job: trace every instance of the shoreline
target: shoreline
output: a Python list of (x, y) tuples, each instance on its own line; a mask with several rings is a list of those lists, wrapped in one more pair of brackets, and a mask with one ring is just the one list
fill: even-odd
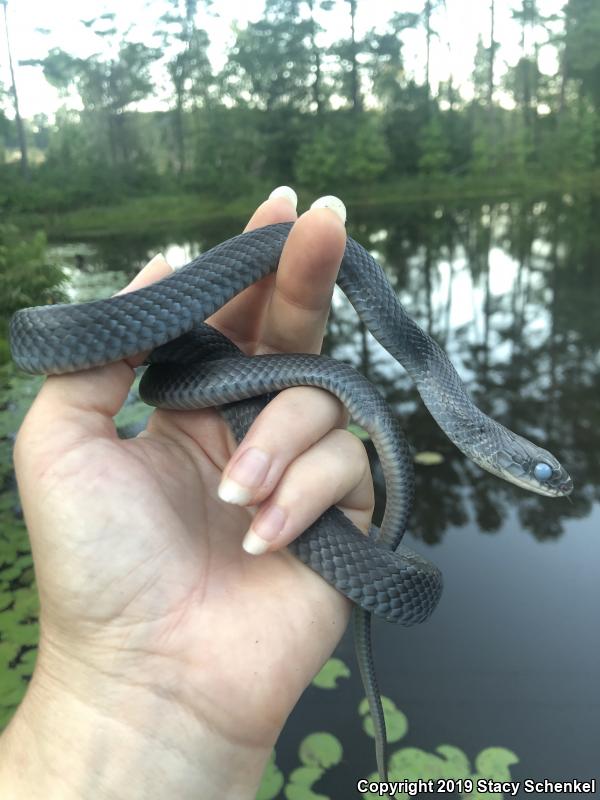
[[(99, 239), (110, 236), (144, 234), (150, 226), (154, 232), (188, 231), (203, 220), (245, 219), (250, 211), (266, 198), (273, 187), (265, 186), (239, 197), (224, 199), (200, 193), (181, 192), (124, 198), (121, 202), (108, 206), (91, 206), (58, 213), (7, 213), (4, 220), (15, 223), (24, 230), (43, 229), (50, 240), (67, 240), (73, 238)], [(532, 201), (573, 194), (600, 194), (600, 171), (586, 174), (555, 176), (526, 175), (506, 176), (500, 183), (497, 178), (465, 177), (431, 178), (423, 177), (361, 187), (332, 186), (330, 193), (339, 194), (349, 208), (370, 210), (391, 205), (425, 205), (437, 203), (458, 203), (468, 201), (503, 201), (522, 199)], [(315, 192), (299, 188), (299, 209), (308, 208), (315, 197)]]

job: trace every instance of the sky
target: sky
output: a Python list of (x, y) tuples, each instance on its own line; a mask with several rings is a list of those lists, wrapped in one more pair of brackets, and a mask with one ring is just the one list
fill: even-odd
[[(152, 45), (159, 16), (165, 10), (165, 2), (160, 0), (129, 0), (125, 3), (114, 0), (54, 0), (50, 3), (39, 0), (8, 0), (8, 13), (14, 63), (27, 59), (43, 58), (51, 48), (57, 47), (81, 58), (99, 52), (103, 43), (79, 21), (116, 10), (119, 29), (124, 30), (131, 26), (128, 37)], [(489, 44), (489, 2), (485, 0), (446, 0), (446, 8), (437, 13), (433, 23), (440, 35), (432, 42), (431, 75), (433, 85), (451, 75), (465, 97), (469, 97), (469, 77), (472, 70), (477, 38), (481, 35), (485, 44)], [(203, 17), (202, 22), (211, 39), (210, 58), (216, 70), (223, 65), (227, 46), (234, 41), (233, 25), (242, 27), (261, 18), (265, 0), (246, 0), (242, 3), (214, 0), (213, 8), (218, 14)], [(21, 112), (27, 119), (41, 112), (50, 116), (65, 102), (44, 79), (41, 68), (16, 65)], [(496, 40), (501, 44), (498, 54), (498, 73), (517, 61), (521, 51), (519, 26), (511, 19), (510, 8), (520, 4), (520, 0), (496, 0)], [(361, 36), (372, 27), (383, 33), (388, 17), (395, 11), (421, 11), (425, 0), (358, 0), (357, 35)], [(407, 71), (422, 81), (424, 73), (425, 40), (424, 31), (410, 31), (405, 34), (404, 58)], [(349, 37), (348, 3), (338, 0), (335, 9), (322, 17), (329, 30), (319, 43), (325, 47), (332, 38)], [(3, 26), (0, 26), (0, 80), (6, 88), (9, 84), (8, 62)], [(552, 74), (557, 68), (553, 48), (545, 47), (540, 52), (541, 70)], [(139, 106), (140, 110), (167, 109), (166, 92), (158, 89), (156, 95)], [(541, 13), (558, 13), (566, 0), (537, 0)], [(156, 72), (155, 77), (162, 82), (163, 76)]]

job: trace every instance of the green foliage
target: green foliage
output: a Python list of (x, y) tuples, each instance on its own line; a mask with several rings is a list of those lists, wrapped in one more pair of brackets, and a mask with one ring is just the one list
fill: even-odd
[(296, 176), (301, 184), (313, 186), (316, 191), (323, 191), (335, 185), (361, 184), (370, 183), (381, 177), (389, 166), (391, 157), (377, 116), (371, 114), (356, 119), (352, 114), (344, 116), (322, 126), (299, 149), (295, 164)]
[[(511, 767), (520, 761), (512, 751), (502, 747), (489, 747), (478, 753), (472, 765), (468, 757), (460, 748), (442, 743), (432, 752), (409, 746), (398, 749), (391, 754), (388, 765), (390, 781), (443, 779), (471, 779), (475, 787), (478, 779), (483, 778), (495, 781), (507, 781), (511, 779)], [(316, 733), (303, 738), (299, 748), (300, 766), (292, 770), (287, 781), (275, 763), (274, 753), (266, 769), (255, 800), (272, 800), (282, 788), (286, 800), (329, 800), (329, 796), (317, 793), (314, 788), (327, 772), (341, 763), (344, 755), (342, 743), (330, 733)], [(394, 714), (402, 718), (404, 727), (401, 735), (405, 735), (408, 725), (406, 718), (391, 701), (385, 698), (386, 724), (393, 723)], [(475, 790), (469, 793), (464, 792), (460, 797), (480, 800), (489, 796)], [(406, 800), (410, 796), (406, 793), (397, 793), (396, 798)], [(377, 796), (367, 792), (366, 800), (376, 800)], [(365, 714), (367, 707), (363, 702), (359, 713)], [(373, 774), (368, 778), (376, 782), (379, 778), (378, 774)], [(495, 794), (496, 800), (502, 800), (503, 794)], [(401, 737), (397, 736), (389, 741), (396, 741)]]
[(418, 171), (418, 162), (421, 154), (420, 147), (420, 139), (421, 131), (427, 124), (430, 105), (426, 88), (411, 80), (403, 84), (398, 84), (391, 100), (385, 111), (382, 120), (382, 130), (391, 155), (391, 171), (397, 175), (415, 175)]
[(299, 757), (303, 766), (293, 770), (285, 787), (284, 793), (287, 800), (329, 800), (324, 796), (313, 792), (312, 786), (322, 778), (326, 771), (340, 763), (343, 756), (343, 747), (337, 738), (328, 732), (310, 734), (301, 743), (299, 749)]
[(310, 78), (312, 55), (307, 45), (310, 32), (310, 23), (298, 16), (298, 3), (290, 0), (269, 0), (266, 5), (264, 17), (256, 22), (249, 23), (246, 28), (237, 30), (236, 40), (229, 55), (229, 61), (223, 76), (227, 93), (245, 102), (249, 99), (256, 107), (269, 111), (279, 106), (306, 108), (310, 100)]
[(418, 162), (420, 171), (430, 175), (440, 175), (444, 173), (450, 162), (450, 156), (448, 142), (442, 124), (441, 119), (438, 115), (434, 115), (428, 124), (423, 128), (421, 136), (420, 147), (421, 155)]
[(343, 754), (343, 749), (338, 739), (329, 733), (315, 733), (305, 738), (300, 746), (299, 755), (303, 765), (319, 767), (326, 769), (340, 762)]
[[(33, 563), (27, 533), (19, 511), (19, 505), (12, 465), (13, 438), (41, 383), (42, 378), (17, 374), (11, 364), (0, 367), (0, 731), (6, 725), (25, 692), (34, 667), (38, 634), (39, 603), (34, 581)], [(21, 240), (13, 228), (0, 225), (0, 253), (6, 258), (8, 253), (22, 260), (24, 276), (39, 263), (44, 253), (43, 240), (26, 242)], [(47, 283), (36, 276), (18, 291), (26, 291), (29, 285), (28, 302), (35, 302), (36, 293), (45, 294)], [(14, 279), (13, 262), (9, 261), (10, 270), (5, 263), (0, 268), (0, 279), (5, 281), (8, 273)], [(3, 302), (3, 313), (12, 310), (11, 301), (6, 299), (4, 291), (0, 290)]]
[[(447, 744), (440, 744), (431, 753), (416, 747), (408, 746), (397, 749), (391, 753), (388, 764), (389, 781), (443, 779), (471, 779), (476, 788), (479, 777), (499, 782), (511, 780), (511, 767), (519, 762), (518, 757), (509, 749), (502, 747), (489, 747), (482, 750), (476, 755), (472, 764), (469, 758), (460, 748)], [(322, 732), (309, 735), (302, 740), (298, 753), (300, 765), (290, 773), (287, 782), (275, 763), (275, 753), (267, 766), (256, 800), (272, 800), (283, 787), (283, 796), (288, 800), (330, 800), (329, 796), (317, 793), (314, 787), (324, 776), (326, 772), (342, 762), (344, 751), (341, 742), (330, 733)], [(389, 697), (381, 697), (383, 706), (389, 743), (397, 742), (408, 734), (408, 720)], [(347, 667), (336, 658), (330, 660), (322, 671), (325, 687), (330, 689), (330, 677), (346, 676)], [(373, 727), (370, 719), (368, 703), (365, 697), (359, 705), (358, 711), (363, 720), (363, 727), (368, 737), (373, 737)], [(472, 800), (487, 800), (488, 794), (477, 792), (475, 788), (469, 793), (463, 793), (460, 797)], [(395, 798), (409, 799), (408, 793), (398, 793)], [(377, 795), (366, 793), (367, 800), (377, 800)], [(380, 777), (373, 773), (368, 780), (377, 781)], [(502, 800), (503, 794), (495, 794), (495, 800)], [(322, 686), (323, 681), (319, 680), (316, 685)]]
[[(510, 185), (536, 177), (563, 182), (567, 174), (586, 175), (599, 164), (600, 136), (592, 112), (600, 108), (600, 5), (594, 0), (568, 0), (561, 15), (546, 19), (535, 2), (517, 3), (511, 11), (522, 32), (521, 56), (499, 82), (494, 65), (502, 62), (502, 42), (489, 42), (487, 34), (478, 40), (472, 74), (473, 100), (466, 100), (451, 82), (439, 86), (438, 96), (407, 71), (402, 52), (407, 31), (422, 26), (429, 43), (438, 33), (444, 3), (430, 0), (414, 12), (390, 12), (386, 27), (350, 35), (355, 3), (343, 4), (347, 25), (336, 30), (328, 50), (322, 49), (320, 36), (332, 5), (329, 0), (301, 3), (296, 0), (267, 0), (262, 19), (236, 30), (222, 70), (216, 74), (208, 57), (211, 44), (202, 15), (211, 8), (210, 0), (166, 1), (156, 20), (157, 48), (133, 40), (119, 26), (118, 13), (82, 22), (97, 38), (99, 51), (83, 59), (56, 47), (44, 58), (24, 63), (42, 65), (46, 80), (66, 98), (78, 94), (82, 111), (59, 110), (53, 123), (39, 115), (24, 127), (32, 154), (30, 180), (23, 179), (17, 163), (3, 163), (2, 151), (18, 151), (17, 125), (0, 110), (0, 208), (9, 212), (39, 212), (48, 215), (115, 203), (127, 196), (152, 196), (178, 189), (221, 200), (254, 195), (263, 187), (296, 180), (307, 192), (337, 191), (348, 196), (347, 190), (424, 174), (447, 192), (449, 176), (470, 175)], [(168, 110), (142, 113), (137, 105), (157, 91), (155, 77), (159, 60), (169, 82)], [(541, 29), (560, 66), (554, 76), (543, 73), (538, 56)], [(508, 93), (516, 106), (510, 110), (498, 101)]]
[(30, 237), (25, 237), (14, 224), (0, 223), (0, 363), (7, 362), (9, 355), (7, 343), (9, 318), (17, 309), (31, 305), (49, 302), (56, 302), (62, 298), (59, 287), (63, 277), (62, 271), (55, 265), (48, 263), (45, 256), (46, 239), (44, 234), (39, 232)]
[[(389, 763), (389, 777), (391, 781), (411, 780), (409, 781), (447, 779), (471, 779), (475, 787), (479, 778), (485, 778), (497, 781), (505, 781), (511, 778), (509, 766), (518, 763), (518, 759), (512, 751), (500, 747), (488, 748), (480, 752), (475, 760), (475, 768), (473, 769), (466, 754), (458, 748), (450, 745), (439, 745), (433, 753), (412, 747), (402, 748), (392, 753)], [(489, 796), (473, 789), (470, 793), (462, 792), (461, 797), (476, 800)], [(406, 800), (410, 796), (406, 793), (397, 793), (396, 798)], [(368, 793), (364, 796), (370, 800), (375, 800), (375, 795)], [(502, 800), (503, 794), (494, 794), (495, 800)], [(371, 775), (372, 780), (377, 780), (377, 775)]]
[(473, 124), (472, 147), (470, 162), (470, 171), (477, 175), (489, 174), (497, 162), (498, 155), (497, 150), (497, 139), (496, 122), (491, 112), (476, 107), (473, 111)]
[[(47, 80), (65, 95), (77, 93), (84, 108), (79, 112), (59, 111), (53, 124), (39, 114), (26, 132), (30, 144), (39, 147), (40, 163), (32, 165), (30, 181), (24, 181), (16, 164), (0, 164), (0, 206), (7, 211), (54, 213), (112, 203), (127, 196), (154, 195), (176, 186), (220, 200), (253, 195), (260, 187), (289, 182), (292, 175), (306, 190), (348, 193), (348, 189), (419, 174), (433, 178), (446, 192), (448, 176), (469, 174), (508, 183), (553, 173), (562, 181), (566, 172), (585, 176), (597, 165), (600, 152), (599, 132), (591, 111), (600, 107), (600, 58), (595, 44), (600, 36), (600, 6), (593, 0), (568, 0), (562, 31), (554, 18), (549, 46), (556, 48), (560, 69), (553, 77), (541, 72), (534, 34), (547, 23), (534, 2), (515, 6), (513, 16), (524, 32), (521, 58), (506, 71), (501, 88), (493, 69), (500, 43), (478, 43), (472, 76), (474, 99), (467, 102), (453, 84), (440, 84), (438, 97), (407, 73), (402, 55), (406, 30), (423, 25), (429, 40), (435, 35), (435, 18), (444, 4), (428, 1), (421, 12), (391, 12), (386, 28), (334, 40), (327, 54), (319, 49), (322, 12), (331, 2), (299, 3), (295, 0), (268, 0), (263, 18), (237, 31), (221, 73), (215, 75), (207, 55), (211, 43), (199, 17), (211, 3), (170, 1), (156, 28), (162, 51), (130, 40), (119, 30), (117, 14), (83, 22), (105, 46), (86, 59), (55, 48), (39, 61)], [(153, 67), (160, 58), (170, 79), (172, 99), (168, 111), (141, 113), (134, 106), (154, 92)], [(15, 124), (0, 112), (0, 149), (18, 147)], [(500, 88), (511, 95), (516, 107), (509, 111), (497, 103)], [(376, 108), (364, 109), (365, 98), (375, 99)], [(355, 12), (349, 2), (347, 23)]]
[(209, 114), (197, 114), (195, 132), (195, 161), (192, 173), (185, 183), (188, 187), (213, 194), (220, 198), (228, 198), (244, 192), (248, 192), (256, 181), (267, 156), (264, 139), (260, 127), (260, 116), (254, 110), (241, 108), (230, 110), (223, 108), (216, 108)]
[(540, 159), (542, 163), (559, 165), (562, 171), (572, 173), (583, 173), (592, 169), (595, 161), (596, 142), (598, 141), (598, 125), (596, 113), (586, 104), (582, 103), (578, 114), (566, 109), (555, 121), (553, 125), (542, 134), (540, 153)]
[[(390, 743), (398, 741), (405, 736), (408, 730), (408, 721), (405, 715), (398, 709), (393, 701), (389, 698), (382, 696), (381, 698), (386, 726), (388, 740)], [(372, 719), (369, 713), (368, 699), (364, 698), (359, 705), (359, 714), (363, 719), (363, 727), (365, 731), (370, 737), (374, 737), (374, 728)]]
[[(17, 504), (16, 491), (6, 488), (0, 497), (0, 731), (6, 725), (23, 696), (33, 671), (37, 651), (39, 603), (33, 579), (32, 559), (27, 536), (23, 523), (14, 516), (14, 508)], [(0, 454), (0, 467), (6, 472), (8, 465), (6, 452)], [(0, 487), (3, 482), (0, 475)]]
[(314, 186), (315, 191), (320, 191), (326, 186), (339, 179), (339, 168), (343, 166), (344, 159), (340, 151), (335, 129), (331, 126), (325, 126), (302, 145), (298, 153), (295, 168), (297, 180), (302, 184)]
[(600, 39), (600, 4), (595, 0), (569, 0), (564, 8), (565, 18), (565, 41), (564, 68), (567, 76), (578, 81), (583, 91), (592, 101), (597, 111), (600, 110), (600, 49), (597, 44)]
[(279, 769), (275, 763), (275, 753), (273, 750), (271, 757), (263, 774), (260, 786), (256, 795), (256, 800), (272, 800), (277, 797), (283, 787), (285, 780), (283, 774)]
[(326, 689), (332, 689), (337, 688), (339, 679), (350, 677), (350, 671), (344, 662), (337, 658), (330, 658), (313, 680), (313, 685), (319, 688)]

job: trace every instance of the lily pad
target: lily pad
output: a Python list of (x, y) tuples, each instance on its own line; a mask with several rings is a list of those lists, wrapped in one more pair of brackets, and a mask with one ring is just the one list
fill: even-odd
[(310, 786), (310, 787), (320, 779), (326, 771), (320, 767), (312, 766), (304, 766), (293, 770), (289, 777), (289, 782), (299, 785)]
[(13, 593), (9, 591), (0, 591), (0, 612), (4, 611), (12, 604), (13, 600)]
[(255, 800), (272, 800), (277, 797), (284, 784), (284, 777), (282, 772), (277, 766), (275, 762), (275, 753), (273, 752), (263, 774), (261, 782)]
[(444, 777), (457, 779), (470, 777), (471, 772), (471, 768), (469, 760), (464, 752), (460, 749), (456, 747), (448, 745), (441, 745), (436, 748), (436, 752), (444, 759)]
[[(386, 726), (387, 736), (388, 742), (396, 742), (405, 736), (408, 730), (408, 721), (406, 716), (398, 709), (393, 701), (389, 698), (382, 696), (381, 698)], [(359, 714), (363, 718), (363, 727), (365, 731), (370, 737), (374, 737), (374, 726), (369, 711), (368, 701), (365, 697), (359, 705)]]
[(287, 800), (331, 800), (328, 796), (317, 794), (312, 791), (311, 787), (300, 784), (289, 783), (285, 788), (284, 793)]
[(391, 780), (401, 780), (436, 779), (444, 776), (443, 771), (443, 762), (434, 755), (415, 747), (406, 747), (393, 752), (389, 761), (389, 772)]
[(338, 679), (350, 677), (351, 673), (346, 664), (338, 658), (330, 658), (313, 680), (312, 683), (319, 688), (324, 689), (330, 689), (337, 688)]
[(37, 656), (37, 648), (31, 648), (24, 653), (19, 659), (19, 661), (15, 669), (19, 675), (29, 678), (33, 673)]
[(444, 457), (441, 453), (430, 451), (422, 451), (414, 454), (413, 460), (417, 464), (427, 466), (435, 466), (444, 462)]
[(519, 763), (519, 758), (511, 751), (502, 747), (491, 747), (485, 749), (479, 753), (475, 760), (476, 769), (480, 776), (498, 781), (503, 781), (510, 780), (511, 776), (509, 766)]
[(304, 765), (321, 767), (325, 769), (337, 764), (341, 761), (343, 754), (343, 748), (339, 740), (331, 734), (326, 732), (321, 732), (308, 735), (301, 743), (299, 749), (299, 755), (300, 759)]
[(370, 436), (368, 432), (360, 426), (355, 423), (350, 423), (347, 428), (348, 431), (352, 433), (360, 439), (366, 441), (370, 439)]
[[(15, 660), (20, 649), (19, 645), (10, 641), (0, 641), (0, 676), (3, 676), (5, 672), (9, 672), (9, 665)], [(0, 686), (2, 685), (2, 681), (0, 679)]]
[(29, 587), (19, 589), (14, 592), (14, 604), (13, 611), (18, 615), (21, 620), (33, 618), (37, 618), (39, 611), (39, 602), (37, 593), (34, 588)]

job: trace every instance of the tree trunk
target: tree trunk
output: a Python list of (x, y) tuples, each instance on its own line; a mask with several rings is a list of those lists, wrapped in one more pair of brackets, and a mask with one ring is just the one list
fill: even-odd
[(426, 66), (425, 83), (427, 94), (427, 99), (429, 100), (431, 94), (430, 89), (430, 54), (431, 32), (431, 14), (432, 10), (431, 5), (431, 0), (426, 0), (425, 5), (425, 15), (426, 37)]
[(566, 44), (569, 34), (569, 24), (570, 18), (568, 14), (565, 14), (564, 29), (564, 37), (563, 46), (559, 61), (560, 76), (559, 110), (559, 115), (563, 116), (566, 108), (566, 88), (568, 73), (566, 54)]
[(362, 107), (359, 84), (359, 80), (357, 56), (357, 47), (355, 31), (355, 21), (357, 0), (347, 0), (350, 6), (351, 22), (351, 92), (352, 110), (356, 112), (360, 111)]
[(320, 52), (316, 42), (316, 23), (314, 17), (314, 0), (309, 0), (309, 9), (311, 24), (311, 31), (310, 35), (311, 41), (311, 50), (314, 58), (315, 68), (315, 76), (312, 88), (313, 100), (316, 106), (316, 113), (318, 117), (322, 115), (323, 107), (321, 92), (321, 61)]
[(11, 80), (11, 85), (17, 130), (21, 157), (20, 162), (22, 176), (25, 180), (29, 180), (30, 174), (27, 150), (27, 146), (23, 121), (20, 114), (17, 88), (13, 64), (10, 42), (7, 12), (7, 0), (1, 0), (3, 7), (7, 50)]
[(178, 173), (180, 180), (185, 172), (185, 148), (184, 131), (183, 108), (183, 87), (181, 87), (181, 92), (178, 86), (176, 92), (176, 105), (174, 119), (175, 137), (178, 156)]
[(495, 33), (495, 0), (490, 0), (490, 38), (489, 61), (488, 87), (487, 100), (488, 108), (491, 108), (493, 103), (494, 83), (494, 73), (495, 59), (496, 45), (494, 37)]

